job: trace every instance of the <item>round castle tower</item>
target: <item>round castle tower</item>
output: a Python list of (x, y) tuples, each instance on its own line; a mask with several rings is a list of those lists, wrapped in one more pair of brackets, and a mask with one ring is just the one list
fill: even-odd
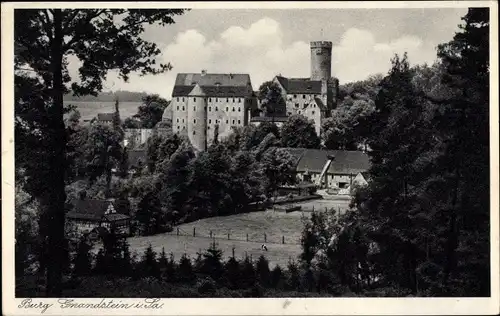
[(191, 91), (188, 96), (187, 111), (187, 128), (188, 136), (190, 140), (192, 145), (196, 150), (201, 151), (206, 151), (206, 125), (207, 115), (206, 111), (207, 105), (207, 100), (206, 95), (202, 88), (197, 84)]
[(325, 81), (331, 79), (331, 69), (332, 47), (332, 42), (328, 41), (315, 41), (310, 43), (311, 55), (311, 80), (318, 81)]

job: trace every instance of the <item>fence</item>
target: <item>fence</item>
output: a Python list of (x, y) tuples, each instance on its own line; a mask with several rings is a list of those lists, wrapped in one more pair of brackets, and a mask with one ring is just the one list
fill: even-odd
[(223, 239), (228, 240), (248, 242), (254, 242), (270, 244), (281, 244), (300, 245), (300, 234), (296, 236), (289, 236), (265, 233), (246, 233), (235, 231), (223, 232), (215, 230), (204, 230), (193, 227), (191, 231), (187, 231), (176, 226), (173, 231), (168, 233), (169, 235), (186, 236), (198, 238), (216, 239), (221, 240)]

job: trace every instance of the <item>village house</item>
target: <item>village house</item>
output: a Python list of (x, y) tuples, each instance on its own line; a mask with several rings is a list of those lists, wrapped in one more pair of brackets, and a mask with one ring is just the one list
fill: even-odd
[(111, 125), (112, 124), (115, 113), (113, 112), (110, 113), (99, 113), (98, 112), (96, 121), (99, 123), (107, 125)]
[(145, 144), (153, 132), (153, 129), (137, 128), (129, 128), (124, 130), (124, 145), (130, 148), (135, 148), (138, 146)]
[(112, 201), (80, 198), (71, 201), (71, 210), (66, 213), (66, 222), (67, 224), (66, 231), (68, 235), (76, 237), (89, 235), (100, 236), (104, 233), (109, 233), (113, 228), (119, 236), (130, 236), (130, 215), (120, 213)]
[(320, 188), (338, 190), (338, 194), (349, 194), (351, 188), (355, 185), (367, 185), (367, 172), (370, 167), (370, 163), (368, 155), (364, 152), (360, 151), (328, 150), (309, 149), (299, 148), (287, 148), (287, 151), (295, 158), (296, 164), (296, 174), (299, 181), (305, 182), (314, 183)]

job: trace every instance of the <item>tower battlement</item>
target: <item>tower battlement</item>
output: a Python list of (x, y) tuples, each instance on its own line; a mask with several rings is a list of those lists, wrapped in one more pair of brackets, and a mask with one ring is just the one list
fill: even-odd
[(313, 48), (332, 48), (332, 42), (330, 41), (313, 41), (311, 42), (310, 43), (310, 47)]

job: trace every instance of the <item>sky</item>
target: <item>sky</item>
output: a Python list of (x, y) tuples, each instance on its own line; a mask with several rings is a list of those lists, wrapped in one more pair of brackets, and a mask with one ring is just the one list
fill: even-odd
[[(376, 73), (386, 74), (389, 69), (391, 56), (407, 52), (411, 64), (434, 63), (437, 45), (451, 40), (457, 30), (462, 18), (466, 13), (466, 8), (428, 8), (424, 9), (221, 9), (194, 9), (176, 18), (176, 24), (165, 26), (148, 26), (142, 37), (156, 43), (163, 53), (157, 59), (163, 63), (170, 62), (174, 68), (165, 74), (143, 76), (133, 75), (126, 84), (114, 72), (110, 72), (105, 84), (105, 90), (124, 90), (155, 93), (170, 100), (176, 73), (193, 72), (198, 73), (205, 69), (208, 73), (249, 73), (254, 90), (263, 82), (271, 79), (278, 74), (289, 77), (310, 77), (310, 41), (324, 40), (332, 42), (332, 75), (338, 78), (341, 84), (364, 79)], [(73, 77), (77, 77), (78, 59), (70, 58), (69, 70)]]

